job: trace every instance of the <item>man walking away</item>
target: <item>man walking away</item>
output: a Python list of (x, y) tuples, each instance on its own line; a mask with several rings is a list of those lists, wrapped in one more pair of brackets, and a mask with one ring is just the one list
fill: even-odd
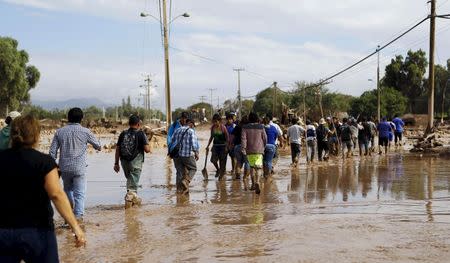
[(292, 122), (292, 125), (288, 128), (287, 133), (287, 137), (288, 143), (290, 144), (291, 152), (292, 164), (295, 168), (296, 167), (298, 166), (301, 150), (301, 139), (305, 131), (302, 127), (298, 125), (298, 118), (293, 118), (291, 122)]
[(68, 124), (64, 127), (57, 130), (53, 138), (50, 148), (50, 155), (56, 160), (59, 152), (59, 167), (65, 191), (73, 208), (73, 211), (78, 220), (82, 221), (84, 213), (86, 186), (87, 148), (87, 144), (91, 144), (95, 150), (100, 151), (102, 146), (98, 140), (90, 130), (81, 126), (81, 122), (83, 118), (83, 111), (79, 108), (71, 108), (68, 113)]
[(330, 134), (330, 130), (325, 126), (326, 122), (322, 117), (319, 121), (319, 125), (316, 131), (317, 138), (318, 152), (318, 160), (320, 161), (327, 160), (328, 158), (329, 147), (328, 146), (328, 137)]
[(196, 162), (199, 158), (199, 142), (194, 130), (189, 126), (194, 121), (188, 119), (184, 125), (174, 133), (173, 138), (179, 145), (179, 151), (178, 156), (174, 158), (175, 167), (177, 171), (177, 192), (184, 194), (189, 194), (189, 185), (195, 174), (197, 170)]
[(377, 134), (377, 127), (373, 121), (373, 118), (371, 117), (368, 118), (367, 124), (369, 125), (370, 129), (370, 135), (369, 139), (370, 145), (370, 151), (373, 152), (375, 151), (375, 137)]
[(400, 146), (402, 142), (402, 134), (404, 129), (403, 128), (405, 125), (401, 118), (400, 118), (396, 115), (392, 122), (395, 124), (395, 129), (394, 133), (395, 141), (395, 146)]
[(234, 143), (233, 141), (234, 147), (234, 155), (236, 159), (235, 179), (240, 181), (241, 171), (242, 167), (244, 167), (244, 181), (249, 175), (250, 171), (250, 167), (248, 163), (248, 161), (243, 154), (241, 148), (242, 131), (242, 127), (248, 123), (248, 118), (247, 116), (243, 116), (233, 131)]
[(127, 180), (126, 186), (127, 188), (127, 192), (125, 196), (125, 208), (128, 208), (134, 205), (139, 205), (141, 201), (137, 194), (142, 167), (144, 160), (144, 153), (150, 153), (150, 147), (146, 135), (141, 129), (141, 119), (136, 115), (131, 115), (129, 118), (129, 129), (122, 132), (119, 136), (115, 153), (114, 170), (117, 174), (120, 170), (119, 159), (125, 176)]
[(370, 127), (365, 117), (361, 118), (362, 122), (358, 124), (358, 139), (359, 151), (359, 155), (362, 156), (362, 150), (364, 146), (364, 156), (371, 155), (368, 146), (371, 134), (370, 131)]
[(389, 135), (392, 130), (392, 128), (388, 121), (387, 123), (387, 118), (385, 117), (383, 117), (381, 122), (379, 123), (377, 129), (378, 129), (379, 139), (378, 137), (379, 143), (379, 153), (381, 156), (382, 152), (381, 147), (384, 146), (385, 150), (385, 154), (387, 154), (389, 141)]
[(267, 143), (265, 147), (264, 153), (264, 157), (263, 176), (267, 179), (271, 173), (273, 164), (273, 160), (275, 156), (277, 147), (276, 145), (276, 141), (279, 136), (279, 132), (275, 126), (269, 124), (269, 118), (265, 117), (264, 116), (263, 122), (265, 130), (267, 137)]
[(227, 148), (228, 154), (230, 157), (232, 167), (231, 174), (234, 174), (236, 163), (236, 159), (234, 155), (234, 147), (233, 143), (234, 139), (232, 134), (234, 129), (236, 126), (236, 124), (234, 122), (234, 115), (230, 113), (229, 112), (226, 116), (226, 122), (225, 126), (227, 130), (228, 135)]
[(250, 190), (255, 190), (255, 194), (260, 194), (259, 177), (259, 171), (263, 166), (263, 156), (266, 144), (267, 144), (267, 136), (263, 125), (259, 123), (259, 116), (253, 112), (249, 114), (249, 124), (243, 126), (242, 133), (242, 153), (246, 156), (250, 166), (250, 173), (252, 184)]
[(5, 120), (5, 124), (6, 122), (7, 126), (3, 128), (0, 132), (0, 151), (10, 148), (10, 133), (11, 125), (13, 120), (21, 115), (19, 112), (15, 111), (10, 111), (6, 119)]
[(308, 164), (313, 162), (314, 157), (315, 153), (316, 141), (316, 130), (314, 124), (313, 126), (310, 120), (307, 120), (306, 123), (306, 133), (307, 153), (307, 162)]
[(343, 159), (345, 159), (345, 149), (347, 149), (347, 152), (346, 157), (349, 159), (352, 153), (353, 144), (352, 141), (352, 133), (348, 122), (349, 122), (347, 118), (343, 118), (343, 123), (340, 128), (340, 137), (342, 145), (341, 147), (342, 155)]

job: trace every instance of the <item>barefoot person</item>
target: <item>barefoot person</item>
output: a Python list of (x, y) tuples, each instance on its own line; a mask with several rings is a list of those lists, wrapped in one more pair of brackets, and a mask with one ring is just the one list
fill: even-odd
[(114, 170), (117, 174), (120, 170), (119, 161), (120, 158), (121, 165), (127, 180), (126, 186), (127, 190), (125, 197), (125, 202), (126, 208), (131, 206), (140, 204), (142, 200), (138, 197), (137, 192), (138, 186), (144, 160), (144, 153), (150, 153), (150, 147), (146, 135), (141, 129), (141, 119), (136, 115), (131, 115), (129, 118), (129, 129), (122, 132), (119, 136), (115, 153)]
[(255, 194), (260, 194), (259, 177), (260, 170), (263, 166), (263, 156), (267, 142), (267, 137), (264, 126), (259, 123), (259, 118), (257, 114), (252, 112), (250, 113), (248, 119), (249, 123), (242, 127), (241, 143), (242, 151), (249, 163), (250, 169), (250, 175), (252, 183), (250, 190), (255, 190)]
[(14, 120), (11, 127), (11, 148), (0, 152), (0, 160), (2, 184), (0, 184), (0, 197), (2, 201), (2, 214), (0, 218), (0, 262), (59, 262), (57, 243), (54, 229), (53, 216), (53, 210), (50, 199), (59, 213), (70, 226), (75, 235), (75, 246), (84, 246), (86, 242), (85, 235), (81, 229), (71, 209), (69, 201), (60, 184), (56, 163), (52, 157), (35, 150), (39, 143), (40, 129), (39, 121), (32, 117), (27, 115)]
[(53, 138), (50, 148), (50, 154), (56, 161), (59, 150), (59, 169), (60, 169), (65, 191), (73, 208), (74, 214), (81, 222), (83, 220), (86, 190), (87, 145), (90, 144), (98, 151), (102, 149), (99, 141), (90, 130), (81, 126), (81, 122), (83, 118), (83, 111), (79, 108), (71, 108), (68, 113), (68, 124), (64, 127), (57, 130)]
[(305, 131), (298, 123), (299, 122), (298, 118), (293, 118), (291, 122), (292, 122), (292, 125), (288, 128), (287, 133), (287, 137), (288, 145), (290, 145), (291, 151), (292, 164), (295, 168), (296, 167), (298, 166), (301, 150), (301, 139)]

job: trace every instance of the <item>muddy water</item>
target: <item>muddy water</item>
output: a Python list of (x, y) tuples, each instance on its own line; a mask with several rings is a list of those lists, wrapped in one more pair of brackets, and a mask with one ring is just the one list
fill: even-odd
[(189, 198), (175, 195), (175, 169), (163, 150), (156, 150), (145, 160), (139, 193), (144, 203), (143, 207), (126, 210), (122, 209), (125, 190), (125, 180), (122, 174), (112, 172), (113, 154), (98, 153), (89, 156), (86, 227), (89, 243), (85, 249), (72, 248), (72, 238), (67, 230), (57, 229), (61, 261), (68, 262), (213, 262), (219, 261), (240, 262), (341, 262), (378, 262), (383, 261), (406, 262), (448, 262), (450, 254), (450, 163), (448, 159), (415, 156), (400, 151), (384, 156), (347, 160), (333, 159), (328, 162), (308, 166), (303, 162), (297, 170), (289, 167), (290, 157), (282, 154), (278, 162), (275, 175), (268, 181), (264, 181), (261, 196), (245, 190), (244, 184), (228, 176), (226, 181), (218, 182), (214, 177), (212, 166), (208, 165), (209, 181), (204, 182), (200, 171), (203, 167), (204, 155), (199, 162), (197, 176), (192, 182)]

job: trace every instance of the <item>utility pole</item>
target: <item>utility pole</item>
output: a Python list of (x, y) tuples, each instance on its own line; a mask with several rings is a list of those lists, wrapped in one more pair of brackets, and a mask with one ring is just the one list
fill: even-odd
[(203, 104), (206, 99), (206, 96), (200, 96), (201, 103)]
[(381, 122), (381, 103), (380, 78), (380, 47), (378, 44), (377, 49), (377, 116), (378, 122)]
[(435, 74), (434, 56), (435, 48), (435, 29), (436, 7), (436, 0), (430, 0), (431, 4), (430, 27), (430, 35), (429, 58), (429, 89), (428, 112), (428, 122), (427, 133), (431, 132), (434, 126), (434, 100), (435, 78), (434, 80)]
[(317, 94), (318, 92), (319, 100), (319, 105), (321, 114), (321, 118), (325, 117), (324, 116), (323, 110), (322, 99), (322, 86), (319, 86), (318, 89)]
[(241, 119), (242, 117), (242, 99), (241, 95), (240, 80), (240, 72), (246, 70), (242, 68), (241, 68), (232, 69), (238, 73), (238, 97), (239, 107), (238, 118)]
[(277, 97), (277, 82), (274, 82), (273, 85), (274, 92), (273, 97), (273, 102), (272, 117), (276, 117), (276, 113)]
[(210, 92), (210, 99), (211, 115), (211, 121), (213, 117), (213, 110), (214, 112), (213, 107), (213, 91), (217, 90), (214, 88), (210, 88), (208, 89)]
[(163, 27), (164, 49), (165, 74), (165, 82), (166, 104), (166, 122), (167, 131), (170, 126), (172, 122), (171, 107), (171, 99), (170, 84), (169, 61), (169, 52), (168, 33), (167, 10), (166, 0), (162, 0), (163, 22), (162, 20)]
[(146, 98), (145, 96), (146, 106), (146, 110), (152, 111), (151, 110), (151, 93), (152, 81), (150, 77), (150, 75), (147, 75), (146, 79), (144, 79), (144, 82), (147, 84), (144, 86), (146, 89), (146, 93), (145, 91)]

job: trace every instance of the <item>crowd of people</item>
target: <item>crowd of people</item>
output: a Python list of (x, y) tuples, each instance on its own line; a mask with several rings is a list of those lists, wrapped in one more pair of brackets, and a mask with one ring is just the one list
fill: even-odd
[[(244, 180), (250, 178), (251, 184), (250, 190), (254, 190), (256, 194), (260, 194), (260, 176), (267, 178), (274, 172), (273, 167), (278, 158), (278, 151), (286, 145), (290, 147), (293, 168), (298, 166), (303, 143), (305, 144), (307, 165), (317, 161), (327, 161), (331, 155), (351, 158), (355, 149), (359, 150), (359, 156), (370, 156), (378, 150), (379, 155), (387, 153), (392, 143), (397, 147), (402, 145), (402, 139), (403, 129), (405, 125), (401, 118), (396, 116), (389, 122), (385, 116), (377, 125), (371, 118), (362, 117), (354, 118), (343, 118), (341, 122), (337, 117), (320, 118), (317, 123), (307, 119), (305, 124), (300, 118), (292, 118), (290, 127), (283, 131), (279, 125), (273, 122), (273, 115), (267, 114), (261, 119), (254, 111), (238, 120), (236, 114), (231, 112), (226, 114), (225, 122), (218, 113), (213, 116), (209, 139), (205, 150), (207, 154), (211, 151), (211, 157), (210, 161), (216, 169), (215, 177), (222, 181), (225, 177), (227, 160), (229, 156), (232, 168), (231, 172), (238, 181), (242, 174)], [(180, 156), (173, 156), (174, 161), (177, 172), (177, 190), (181, 193), (185, 194), (189, 192), (189, 183), (197, 170), (195, 162), (198, 158), (200, 149), (193, 122), (187, 112), (183, 112), (180, 118), (171, 125), (168, 136), (169, 154), (172, 149), (177, 149), (176, 145), (182, 149)], [(375, 143), (378, 136), (378, 149)]]
[[(85, 234), (81, 228), (85, 211), (86, 175), (88, 144), (100, 152), (100, 142), (89, 129), (81, 126), (83, 111), (79, 108), (71, 108), (68, 113), (68, 124), (55, 132), (48, 155), (37, 151), (40, 138), (40, 122), (30, 115), (23, 116), (18, 112), (10, 112), (5, 122), (7, 126), (0, 131), (0, 164), (3, 168), (2, 175), (4, 182), (1, 186), (0, 197), (7, 201), (4, 206), (8, 212), (0, 218), (0, 262), (58, 262), (56, 238), (54, 230), (52, 202), (74, 234), (76, 246), (82, 246), (86, 244)], [(308, 119), (304, 122), (298, 118), (292, 118), (290, 126), (284, 129), (274, 122), (270, 113), (261, 118), (254, 111), (238, 120), (236, 114), (231, 112), (226, 114), (225, 120), (218, 114), (213, 115), (209, 139), (205, 149), (207, 159), (210, 152), (210, 161), (216, 169), (215, 176), (218, 180), (224, 180), (226, 173), (226, 167), (228, 156), (231, 161), (232, 174), (236, 180), (252, 181), (249, 189), (257, 194), (261, 193), (260, 180), (272, 176), (281, 149), (289, 145), (292, 159), (292, 167), (297, 167), (301, 156), (302, 144), (306, 146), (306, 163), (327, 161), (331, 155), (352, 158), (354, 149), (358, 147), (360, 155), (370, 155), (376, 151), (375, 137), (378, 137), (378, 154), (387, 153), (391, 143), (401, 146), (404, 123), (397, 115), (391, 122), (384, 118), (376, 125), (371, 118), (343, 118), (341, 123), (336, 117), (319, 118), (318, 124)], [(122, 168), (126, 181), (125, 208), (140, 204), (141, 200), (137, 194), (145, 153), (151, 153), (147, 135), (141, 130), (142, 120), (136, 115), (131, 115), (128, 122), (129, 128), (120, 133), (115, 152), (113, 170), (118, 174)], [(197, 163), (199, 159), (200, 145), (195, 129), (195, 123), (186, 111), (170, 126), (167, 137), (168, 153), (176, 169), (176, 182), (177, 192), (182, 195), (189, 195), (189, 186), (197, 171)], [(203, 172), (204, 179), (208, 181), (208, 172)]]

